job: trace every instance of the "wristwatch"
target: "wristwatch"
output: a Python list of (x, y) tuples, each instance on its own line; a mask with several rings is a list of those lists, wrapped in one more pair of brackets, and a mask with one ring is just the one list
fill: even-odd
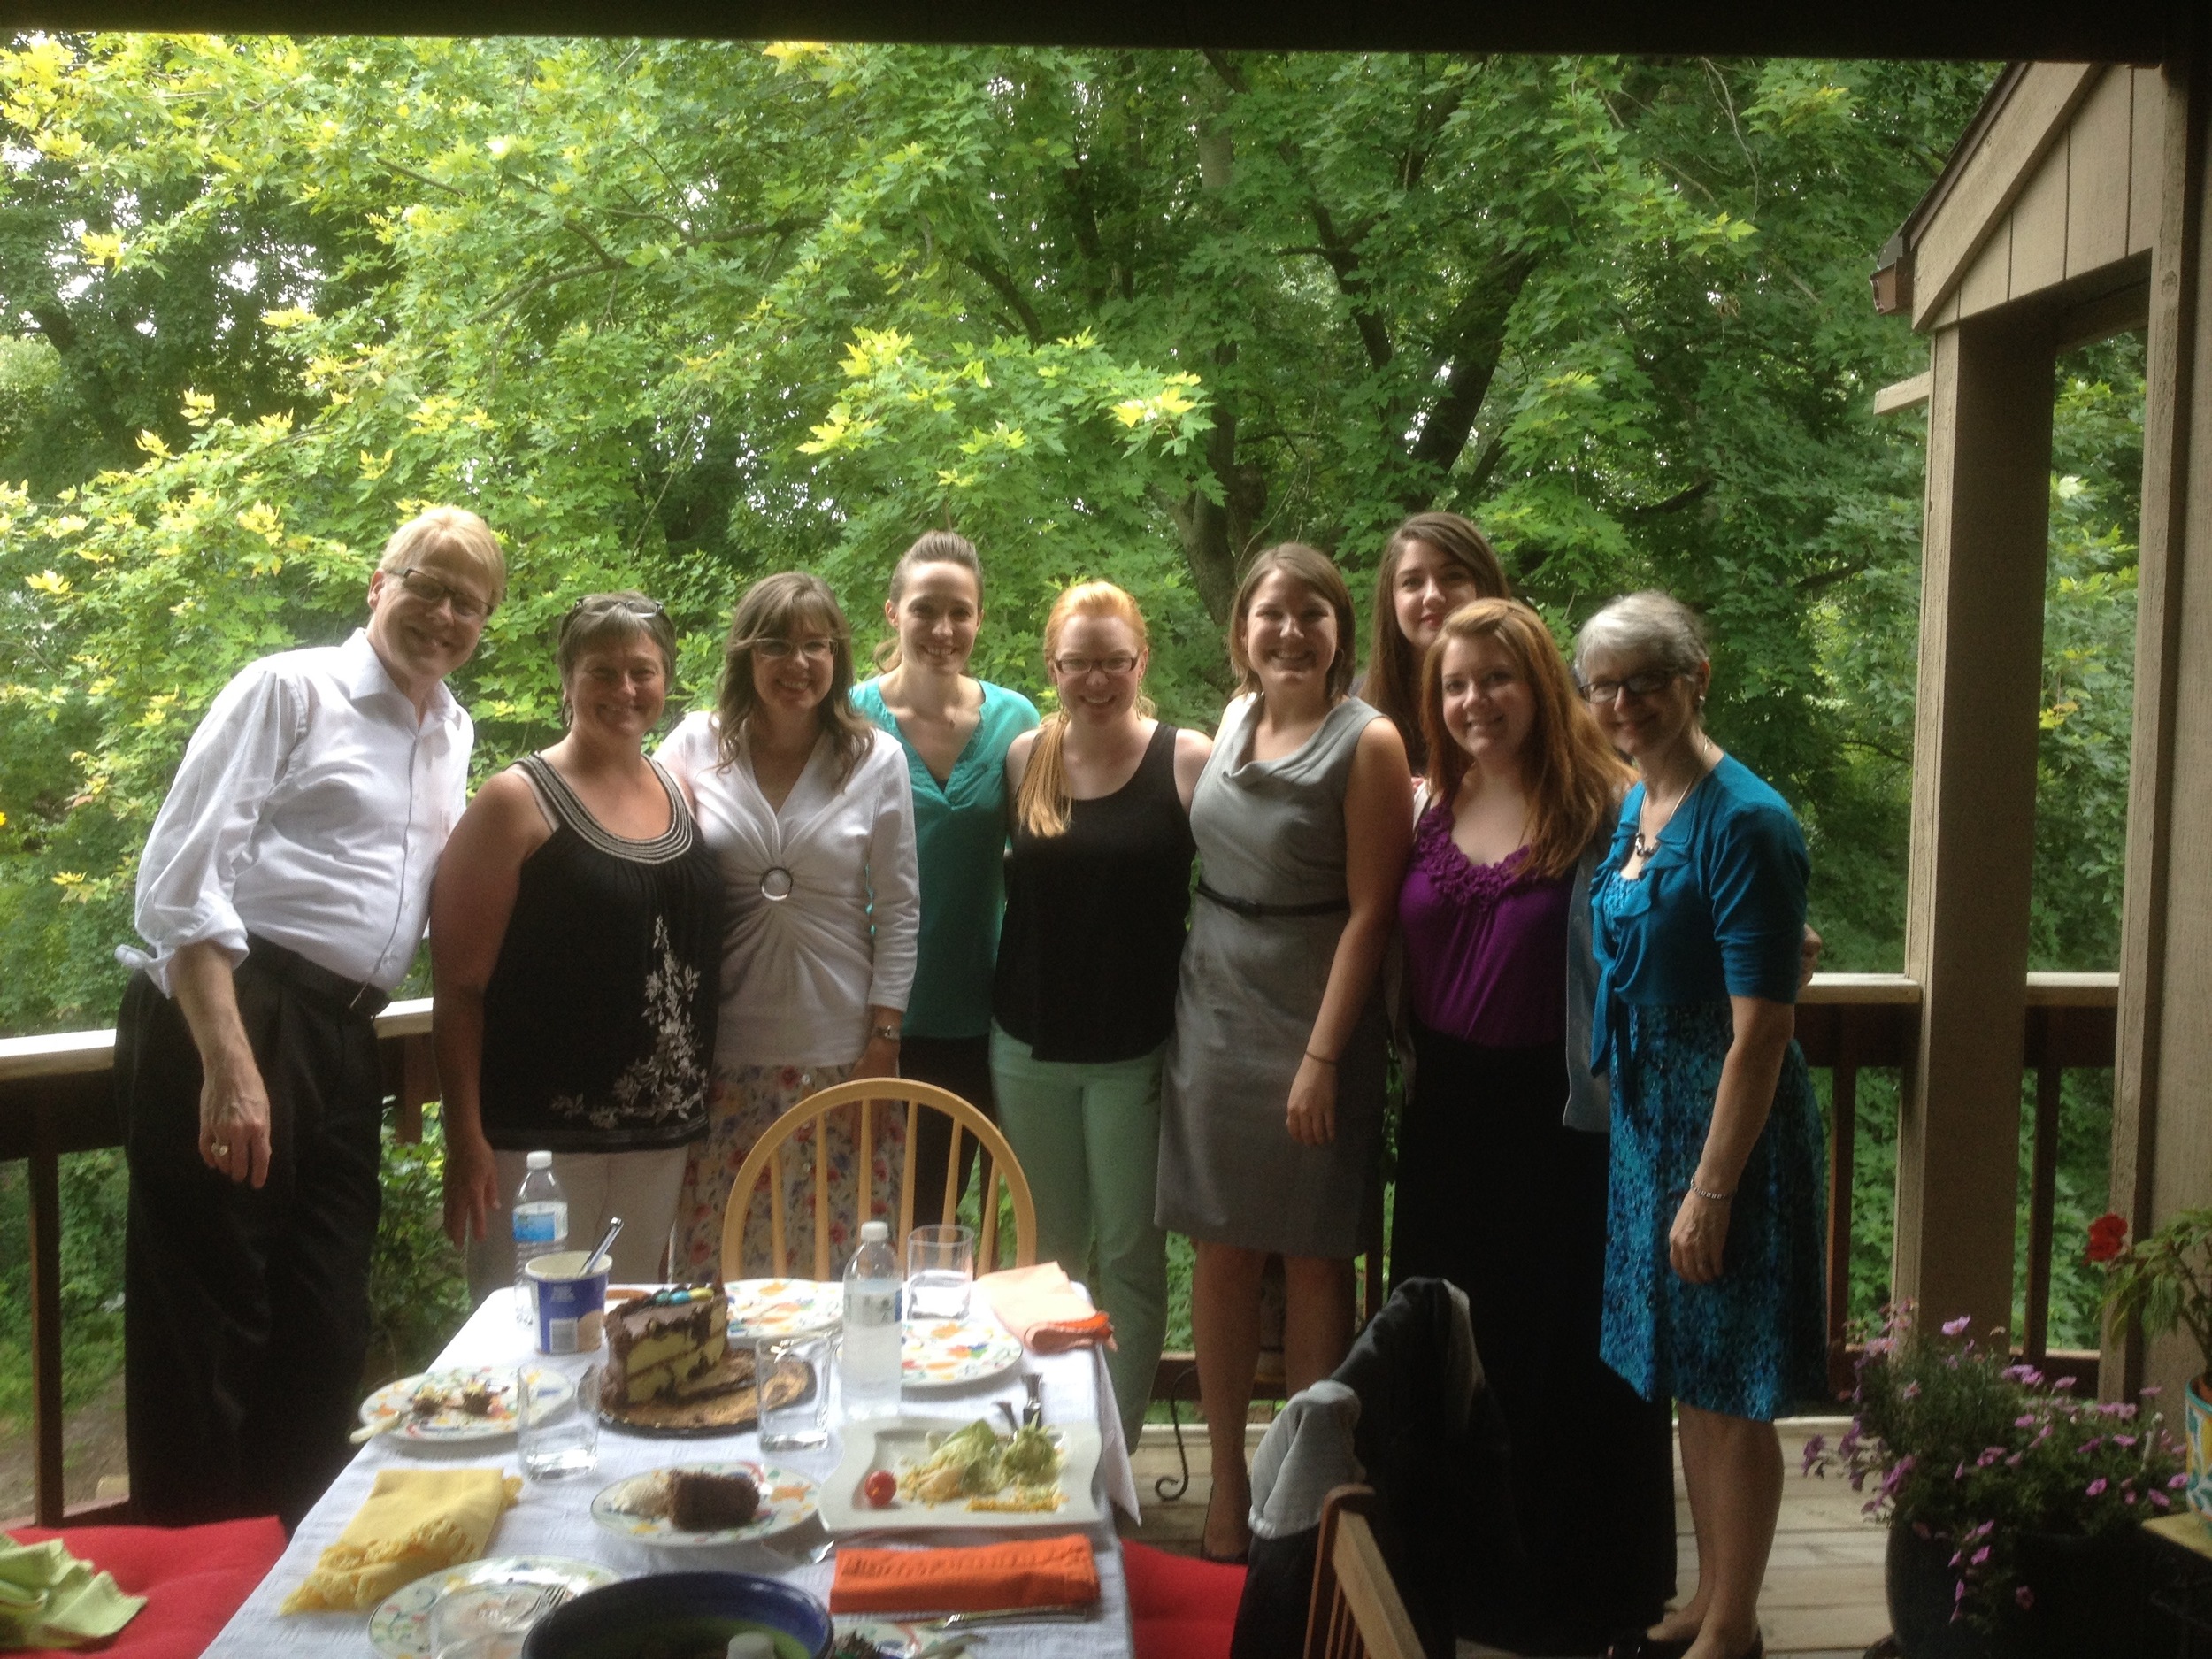
[(901, 1041), (902, 1033), (899, 1025), (887, 1024), (875, 1025), (871, 1028), (871, 1039), (897, 1042)]

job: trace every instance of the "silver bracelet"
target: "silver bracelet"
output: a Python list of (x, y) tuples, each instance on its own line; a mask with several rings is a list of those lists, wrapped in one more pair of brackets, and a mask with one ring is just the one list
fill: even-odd
[(1707, 1191), (1697, 1187), (1694, 1183), (1687, 1188), (1690, 1194), (1701, 1199), (1716, 1203), (1728, 1203), (1732, 1198), (1733, 1193), (1720, 1193)]

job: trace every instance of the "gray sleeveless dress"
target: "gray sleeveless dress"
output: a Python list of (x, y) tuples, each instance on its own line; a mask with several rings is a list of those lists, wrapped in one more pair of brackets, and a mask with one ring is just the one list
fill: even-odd
[(1356, 697), (1340, 702), (1301, 749), (1272, 762), (1249, 761), (1256, 699), (1233, 703), (1193, 797), (1189, 823), (1200, 853), (1202, 888), (1181, 964), (1175, 1029), (1165, 1055), (1156, 1217), (1160, 1225), (1206, 1241), (1303, 1256), (1348, 1258), (1358, 1251), (1378, 1157), (1385, 1093), (1385, 1027), (1378, 989), (1339, 1060), (1335, 1140), (1317, 1148), (1294, 1142), (1284, 1123), (1290, 1089), (1319, 1010), (1338, 941), (1348, 916), (1343, 804), (1358, 736), (1380, 713)]

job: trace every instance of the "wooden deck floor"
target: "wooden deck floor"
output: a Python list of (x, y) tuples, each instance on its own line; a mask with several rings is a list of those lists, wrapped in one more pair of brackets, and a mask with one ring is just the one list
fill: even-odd
[[(1857, 1659), (1889, 1631), (1881, 1578), (1885, 1531), (1860, 1517), (1861, 1498), (1840, 1479), (1806, 1478), (1799, 1473), (1803, 1444), (1816, 1432), (1833, 1441), (1844, 1426), (1844, 1419), (1792, 1419), (1780, 1425), (1786, 1462), (1784, 1496), (1778, 1528), (1760, 1605), (1767, 1653), (1805, 1659)], [(1186, 1431), (1194, 1464), (1188, 1489), (1175, 1502), (1159, 1499), (1155, 1481), (1179, 1471), (1173, 1445), (1157, 1427), (1149, 1429), (1134, 1458), (1145, 1521), (1141, 1530), (1123, 1524), (1126, 1534), (1177, 1553), (1195, 1554), (1210, 1484), (1206, 1473), (1203, 1430)], [(1695, 1583), (1696, 1552), (1678, 1463), (1677, 1494), (1678, 1580), (1686, 1595)], [(1470, 1647), (1462, 1651), (1470, 1659), (1494, 1652)]]

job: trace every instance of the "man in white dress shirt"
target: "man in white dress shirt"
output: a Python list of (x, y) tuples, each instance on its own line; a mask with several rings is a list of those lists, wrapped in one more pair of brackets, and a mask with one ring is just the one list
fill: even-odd
[(132, 1497), (142, 1519), (167, 1525), (273, 1512), (294, 1525), (344, 1463), (368, 1340), (367, 1274), (380, 1205), (379, 1143), (383, 1085), (372, 1022), (414, 961), (441, 849), (464, 807), (473, 726), (442, 680), (470, 657), (506, 580), (498, 542), (474, 513), (439, 507), (393, 535), (368, 586), (369, 622), (342, 645), (284, 652), (249, 665), (219, 695), (194, 735), (141, 859), (135, 921), (151, 952), (118, 951), (134, 972), (117, 1023), (116, 1080), (131, 1187), (126, 1268), (126, 1390)]

